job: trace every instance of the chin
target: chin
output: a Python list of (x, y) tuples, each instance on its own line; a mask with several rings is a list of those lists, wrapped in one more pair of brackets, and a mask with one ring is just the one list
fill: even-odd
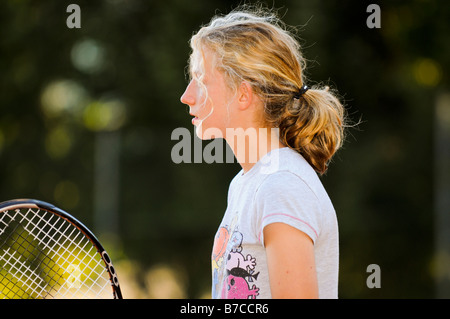
[(219, 128), (213, 127), (206, 127), (206, 128), (201, 124), (197, 126), (196, 127), (195, 131), (198, 138), (202, 140), (210, 140), (218, 138), (222, 138), (224, 137), (223, 132)]

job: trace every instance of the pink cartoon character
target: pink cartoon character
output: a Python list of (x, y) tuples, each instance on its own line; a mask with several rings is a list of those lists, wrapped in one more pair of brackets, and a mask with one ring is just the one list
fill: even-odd
[(259, 294), (259, 289), (254, 284), (250, 290), (250, 288), (247, 282), (244, 278), (231, 275), (230, 274), (227, 278), (226, 286), (223, 287), (222, 294), (222, 298), (231, 299), (255, 299)]

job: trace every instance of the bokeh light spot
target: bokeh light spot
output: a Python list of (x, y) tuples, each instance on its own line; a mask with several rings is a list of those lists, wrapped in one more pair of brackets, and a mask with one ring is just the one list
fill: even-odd
[(436, 86), (440, 81), (442, 76), (442, 72), (441, 67), (437, 62), (431, 59), (427, 58), (422, 58), (417, 60), (414, 64), (413, 69), (415, 79), (418, 84), (425, 86)]
[(74, 66), (79, 70), (86, 73), (92, 74), (97, 73), (103, 70), (105, 65), (105, 50), (103, 46), (97, 41), (89, 38), (78, 41), (74, 46), (71, 51), (71, 59)]

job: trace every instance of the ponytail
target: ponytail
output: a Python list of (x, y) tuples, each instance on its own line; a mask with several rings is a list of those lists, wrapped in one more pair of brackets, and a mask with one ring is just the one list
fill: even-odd
[(328, 87), (322, 88), (314, 88), (310, 89), (297, 98), (293, 98), (292, 101), (285, 106), (278, 115), (277, 123), (280, 130), (280, 139), (283, 144), (299, 152), (318, 173), (322, 174), (326, 172), (328, 164), (335, 152), (339, 149), (343, 142), (344, 114), (344, 109), (338, 98), (330, 91)]

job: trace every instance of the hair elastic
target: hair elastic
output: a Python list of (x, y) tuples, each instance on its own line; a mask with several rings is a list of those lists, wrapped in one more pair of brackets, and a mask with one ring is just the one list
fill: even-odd
[(309, 87), (307, 85), (303, 85), (299, 90), (294, 96), (294, 98), (299, 99), (308, 89), (309, 91)]

